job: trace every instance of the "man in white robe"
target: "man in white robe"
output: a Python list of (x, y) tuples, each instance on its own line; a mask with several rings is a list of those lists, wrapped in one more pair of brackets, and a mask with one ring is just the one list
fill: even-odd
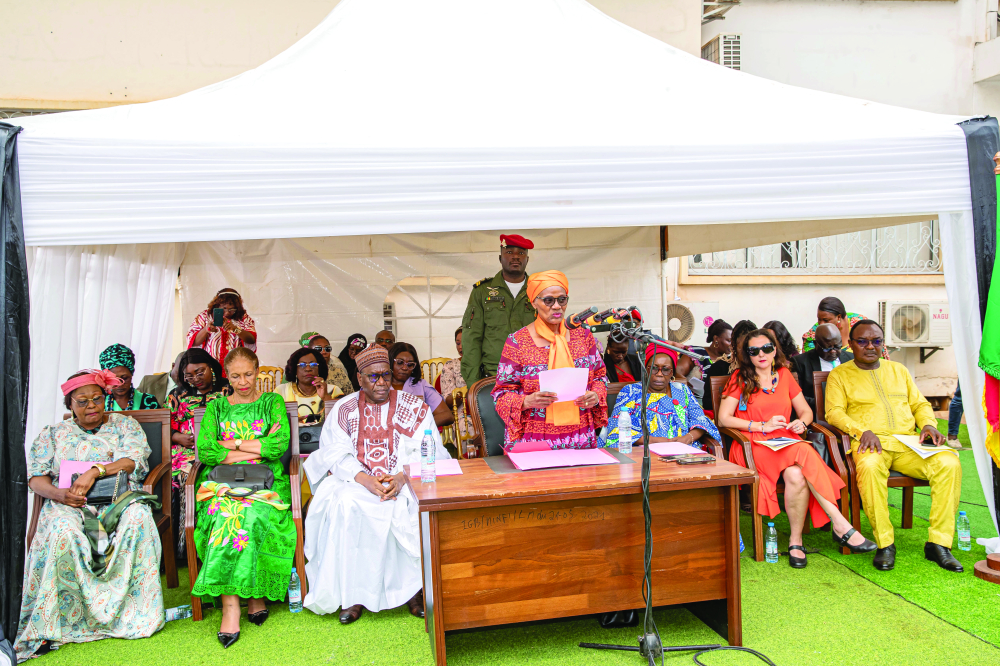
[(438, 459), (450, 456), (444, 448), (429, 406), (419, 397), (390, 388), (391, 372), (386, 349), (373, 345), (356, 357), (360, 391), (340, 400), (326, 418), (318, 449), (303, 465), (314, 491), (305, 523), (305, 551), (309, 590), (303, 605), (319, 615), (341, 610), (340, 623), (348, 625), (359, 618), (365, 608), (374, 612), (407, 604), (412, 615), (424, 617), (417, 502), (405, 482), (404, 469), (412, 462), (420, 463), (421, 440), (427, 430), (434, 440)]

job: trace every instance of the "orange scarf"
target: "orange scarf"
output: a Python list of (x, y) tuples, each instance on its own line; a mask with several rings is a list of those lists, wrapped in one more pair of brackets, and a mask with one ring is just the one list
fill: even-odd
[[(558, 335), (554, 333), (544, 324), (539, 326), (536, 319), (535, 329), (539, 336), (550, 343), (548, 362), (548, 369), (571, 368), (575, 366), (567, 341), (567, 329), (564, 321), (560, 322)], [(533, 302), (535, 298), (543, 289), (553, 286), (561, 286), (568, 292), (568, 281), (565, 275), (559, 271), (551, 270), (533, 274), (527, 279), (526, 290), (529, 301)], [(572, 401), (554, 403), (546, 409), (546, 423), (559, 426), (580, 424), (580, 408)]]

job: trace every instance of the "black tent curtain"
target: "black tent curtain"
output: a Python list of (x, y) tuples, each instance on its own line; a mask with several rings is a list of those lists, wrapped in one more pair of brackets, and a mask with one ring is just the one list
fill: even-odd
[[(1000, 151), (1000, 134), (996, 118), (986, 116), (959, 123), (966, 135), (970, 175), (970, 184), (973, 212), (974, 239), (981, 325), (985, 322), (987, 301), (996, 258), (997, 228), (997, 197), (994, 156)], [(994, 504), (997, 520), (1000, 524), (1000, 470), (994, 462), (992, 466)], [(970, 395), (965, 400), (980, 400), (981, 396)]]
[(0, 276), (0, 313), (4, 327), (0, 340), (0, 357), (4, 361), (0, 383), (0, 431), (3, 437), (0, 452), (0, 621), (5, 636), (13, 642), (20, 613), (27, 515), (27, 472), (24, 446), (27, 408), (29, 357), (29, 334), (28, 329), (29, 305), (27, 267), (22, 220), (17, 155), (17, 135), (21, 128), (0, 122), (0, 248), (3, 270)]

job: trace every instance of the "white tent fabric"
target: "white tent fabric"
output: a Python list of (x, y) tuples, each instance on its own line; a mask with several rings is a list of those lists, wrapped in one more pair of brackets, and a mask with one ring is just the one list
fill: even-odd
[(78, 370), (97, 367), (99, 353), (113, 343), (125, 344), (135, 352), (137, 359), (136, 376), (140, 378), (157, 368), (168, 367), (176, 280), (183, 253), (183, 245), (170, 243), (152, 245), (28, 247), (31, 351), (29, 379), (29, 401), (26, 433), (30, 441), (45, 426), (62, 420), (66, 411), (59, 385)]
[[(179, 97), (145, 104), (21, 119), (20, 160), (26, 242), (33, 245), (219, 240), (467, 230), (732, 223), (925, 214), (970, 208), (966, 148), (955, 118), (897, 108), (770, 82), (704, 61), (612, 20), (584, 0), (344, 0), (317, 28), (285, 52), (252, 71)], [(260, 112), (278, 107), (288, 111), (277, 118)]]

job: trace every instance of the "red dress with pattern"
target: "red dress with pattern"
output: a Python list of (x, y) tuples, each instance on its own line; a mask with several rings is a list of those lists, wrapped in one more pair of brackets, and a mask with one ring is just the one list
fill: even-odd
[(580, 409), (580, 424), (559, 426), (546, 423), (544, 409), (522, 410), (524, 396), (539, 391), (538, 373), (548, 370), (549, 347), (537, 347), (526, 326), (508, 336), (499, 363), (496, 383), (492, 393), (498, 414), (506, 425), (504, 449), (508, 452), (518, 441), (545, 441), (554, 449), (572, 448), (576, 449), (597, 448), (602, 445), (595, 432), (607, 424), (607, 385), (606, 368), (595, 339), (590, 331), (583, 328), (571, 329), (568, 346), (576, 368), (589, 368), (588, 389), (600, 396), (598, 405), (590, 409)]
[[(195, 345), (195, 337), (202, 329), (207, 329), (212, 320), (212, 312), (205, 310), (198, 315), (190, 326), (187, 336), (187, 348), (200, 346), (224, 366), (224, 360), (229, 351), (239, 346), (244, 346), (252, 351), (256, 351), (256, 342), (249, 344), (245, 343), (237, 334), (225, 331), (220, 328), (214, 332), (210, 332), (208, 337), (202, 345)], [(240, 331), (247, 331), (253, 333), (256, 338), (255, 321), (246, 313), (241, 319), (231, 321)]]

